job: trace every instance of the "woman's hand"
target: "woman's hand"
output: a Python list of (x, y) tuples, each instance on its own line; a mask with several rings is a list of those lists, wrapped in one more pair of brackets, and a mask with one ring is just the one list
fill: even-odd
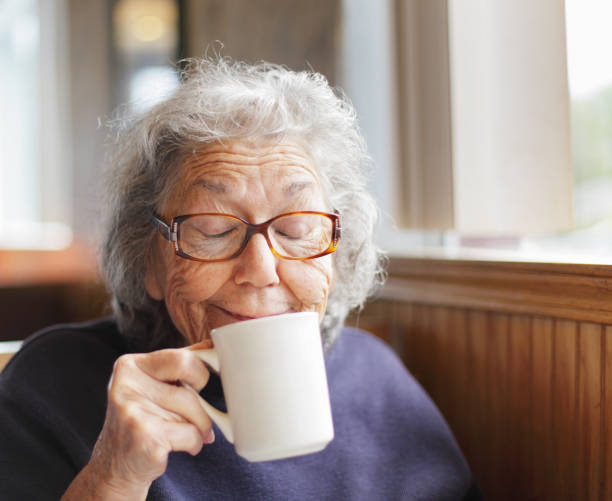
[[(198, 391), (206, 385), (209, 375), (207, 368), (189, 349), (170, 349), (144, 354), (131, 354), (120, 357), (116, 362), (108, 389), (108, 401), (105, 422), (88, 464), (71, 485), (63, 499), (106, 499), (107, 493), (113, 499), (145, 499), (151, 483), (165, 471), (169, 452), (174, 451), (184, 451), (196, 456), (201, 450), (203, 445), (215, 441), (210, 419), (199, 404), (197, 395), (180, 383), (185, 383)], [(205, 341), (189, 348), (211, 348), (212, 342)]]

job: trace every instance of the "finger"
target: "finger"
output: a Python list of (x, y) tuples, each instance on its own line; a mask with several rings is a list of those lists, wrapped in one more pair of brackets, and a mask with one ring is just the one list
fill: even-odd
[(210, 418), (199, 403), (199, 396), (195, 390), (186, 388), (181, 384), (176, 384), (160, 381), (142, 371), (136, 371), (131, 376), (130, 383), (130, 392), (139, 400), (139, 405), (149, 413), (168, 421), (177, 422), (187, 422), (196, 426), (203, 436), (207, 436), (211, 427)]
[(204, 444), (211, 442), (209, 437), (204, 437), (194, 425), (186, 423), (170, 423), (166, 422), (162, 425), (165, 436), (168, 441), (171, 450), (186, 452), (195, 456), (200, 452)]
[(183, 381), (199, 391), (207, 384), (210, 374), (206, 367), (197, 356), (187, 349), (167, 349), (141, 355), (137, 355), (135, 359), (137, 366), (144, 372), (153, 378), (161, 381), (174, 382)]
[(200, 403), (198, 393), (189, 386), (186, 387), (181, 385), (173, 386), (168, 384), (159, 386), (157, 396), (156, 403), (161, 407), (180, 416), (186, 421), (190, 422), (198, 428), (203, 436), (208, 435), (212, 425), (209, 415), (205, 412)]

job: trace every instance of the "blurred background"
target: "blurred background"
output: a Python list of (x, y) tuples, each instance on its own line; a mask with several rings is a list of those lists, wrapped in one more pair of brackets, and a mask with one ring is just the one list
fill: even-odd
[(612, 66), (608, 64), (612, 35), (605, 22), (612, 17), (612, 5), (606, 0), (481, 1), (407, 0), (0, 0), (0, 312), (6, 323), (0, 337), (15, 340), (50, 322), (86, 317), (104, 312), (105, 296), (96, 276), (95, 247), (107, 124), (119, 105), (143, 112), (178, 86), (181, 59), (215, 52), (238, 59), (282, 63), (294, 69), (315, 69), (346, 91), (357, 109), (376, 167), (370, 174), (371, 187), (382, 208), (379, 243), (393, 255), (415, 254), (501, 256), (505, 259), (611, 263), (612, 225)]
[(605, 0), (0, 0), (0, 340), (19, 340), (50, 324), (87, 319), (110, 312), (96, 265), (97, 224), (108, 123), (119, 106), (140, 113), (173, 91), (180, 81), (181, 59), (213, 53), (253, 62), (263, 60), (284, 64), (295, 70), (314, 69), (345, 90), (355, 106), (376, 167), (368, 174), (370, 187), (382, 210), (377, 243), (389, 253), (389, 279), (377, 298), (349, 320), (389, 342), (444, 413), (489, 500), (612, 500), (612, 363), (612, 138), (612, 2)]

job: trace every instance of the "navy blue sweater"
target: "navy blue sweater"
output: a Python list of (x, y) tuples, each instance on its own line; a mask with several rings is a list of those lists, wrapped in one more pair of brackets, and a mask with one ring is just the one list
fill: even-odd
[[(472, 483), (470, 471), (448, 427), (433, 403), (391, 350), (377, 339), (361, 331), (345, 328), (326, 359), (335, 437), (325, 450), (311, 455), (277, 461), (250, 463), (238, 456), (220, 432), (216, 429), (216, 441), (195, 457), (185, 453), (171, 453), (166, 473), (152, 484), (147, 500), (396, 500), (455, 500), (480, 499), (480, 493)], [(5, 500), (57, 500), (88, 460), (104, 420), (107, 385), (115, 359), (128, 350), (112, 318), (86, 324), (58, 326), (32, 336), (10, 362), (0, 376), (0, 499)], [(218, 378), (213, 377), (202, 394), (214, 404), (223, 408), (222, 390)]]

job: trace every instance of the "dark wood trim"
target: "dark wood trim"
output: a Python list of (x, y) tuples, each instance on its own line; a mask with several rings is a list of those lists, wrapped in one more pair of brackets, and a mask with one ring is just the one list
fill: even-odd
[(380, 298), (423, 304), (430, 304), (513, 313), (521, 313), (590, 322), (612, 324), (612, 266), (599, 265), (475, 261), (393, 257), (390, 261), (388, 269), (389, 279), (379, 294)]

